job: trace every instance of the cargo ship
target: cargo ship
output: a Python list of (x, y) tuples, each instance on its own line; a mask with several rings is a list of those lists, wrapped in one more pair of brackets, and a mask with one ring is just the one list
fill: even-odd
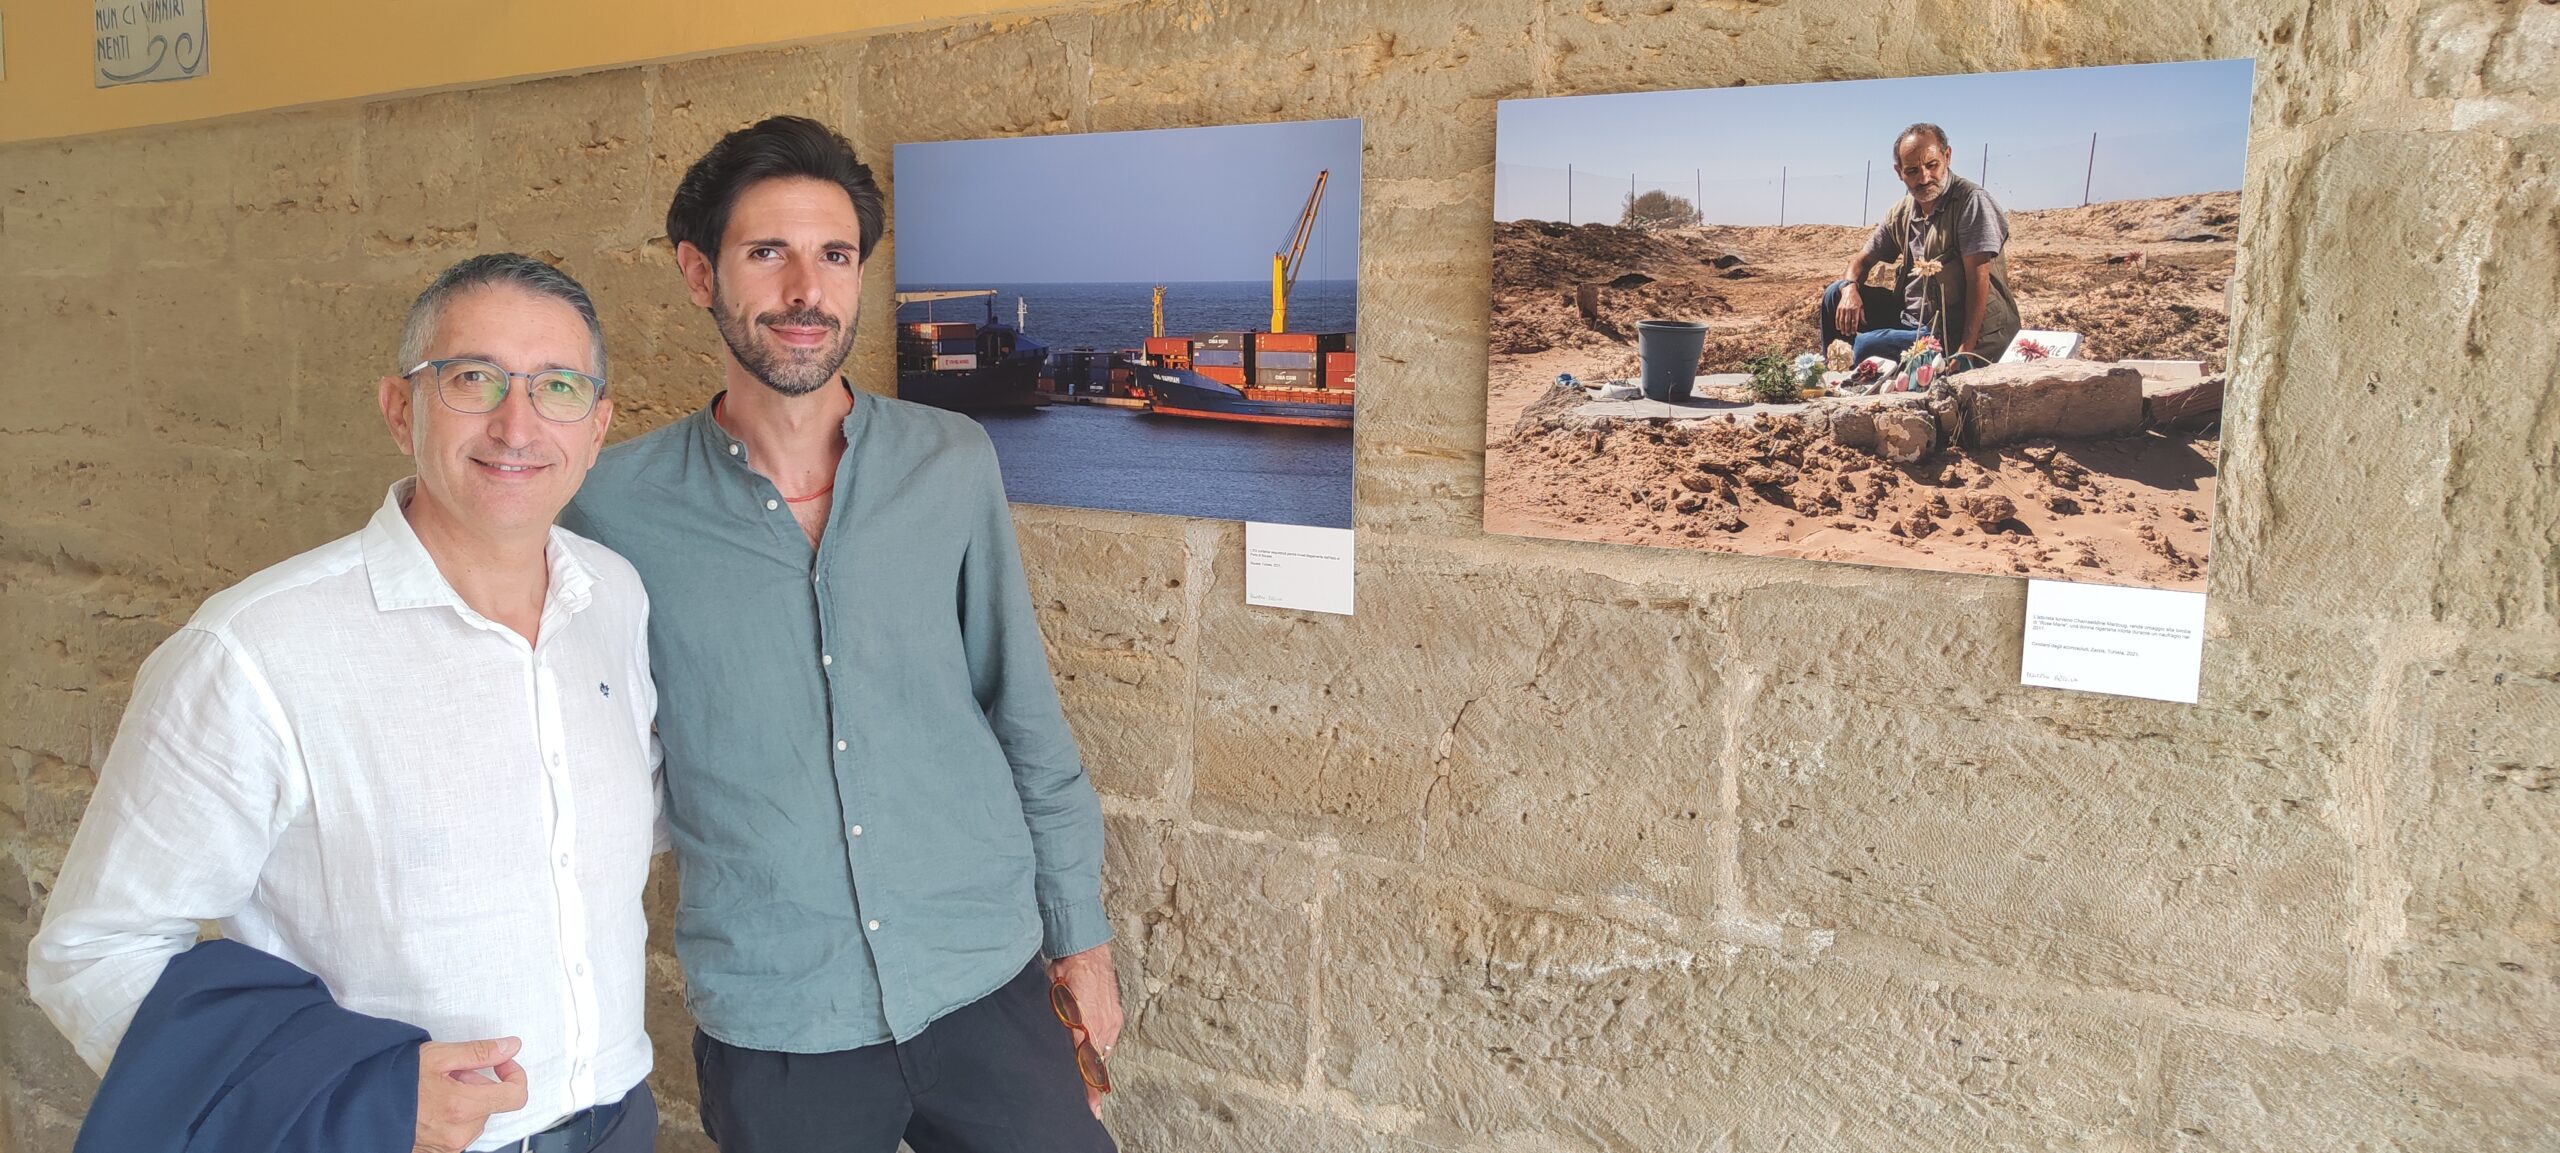
[(1356, 387), (1356, 353), (1350, 333), (1221, 332), (1192, 337), (1150, 337), (1135, 365), (1136, 387), (1148, 397), (1148, 411), (1162, 415), (1233, 422), (1351, 429)]
[[(1048, 353), (1046, 346), (998, 320), (994, 311), (995, 289), (900, 292), (895, 295), (901, 313), (897, 333), (898, 396), (902, 399), (961, 411), (1041, 407), (1053, 399), (1038, 388)], [(940, 321), (931, 316), (934, 303), (984, 298), (985, 321)], [(908, 305), (925, 305), (926, 319), (912, 321), (904, 314)]]
[(1163, 331), (1163, 287), (1155, 289), (1153, 333), (1132, 363), (1135, 390), (1146, 395), (1149, 412), (1167, 416), (1248, 423), (1349, 429), (1353, 426), (1357, 346), (1353, 333), (1295, 333), (1287, 331), (1287, 302), (1320, 210), (1329, 173), (1320, 171), (1286, 247), (1272, 255), (1271, 321), (1269, 331), (1235, 331), (1169, 338)]

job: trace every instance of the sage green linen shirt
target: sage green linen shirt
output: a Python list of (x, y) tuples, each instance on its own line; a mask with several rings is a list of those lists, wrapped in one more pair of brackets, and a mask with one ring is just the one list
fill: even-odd
[(998, 989), (1038, 953), (1060, 957), (1105, 943), (1111, 933), (1100, 896), (1102, 813), (1064, 718), (1045, 658), (991, 441), (972, 419), (920, 405), (857, 392), (827, 528), (814, 551), (773, 484), (749, 468), (748, 451), (704, 410), (605, 452), (560, 522), (628, 558), (646, 585), (669, 818), (681, 874), (674, 930), (692, 1015), (709, 1035), (735, 1046), (781, 1052), (829, 1052), (913, 1037), (933, 1021)]

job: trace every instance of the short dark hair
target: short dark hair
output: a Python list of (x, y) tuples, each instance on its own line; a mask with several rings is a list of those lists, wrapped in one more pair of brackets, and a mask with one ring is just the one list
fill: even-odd
[(1932, 139), (1942, 151), (1952, 154), (1952, 147), (1944, 130), (1934, 123), (1918, 122), (1909, 126), (1894, 138), (1892, 152), (1895, 159), (1899, 160), (1899, 149), (1903, 142), (1915, 136), (1920, 136)]
[(452, 299), (471, 289), (493, 286), (510, 286), (569, 304), (579, 315), (589, 331), (594, 373), (599, 378), (607, 376), (605, 343), (600, 320), (589, 294), (577, 280), (550, 263), (518, 253), (504, 252), (471, 256), (448, 267), (412, 302), (404, 326), (398, 354), (402, 370), (418, 363), (433, 337), (443, 309)]
[(691, 243), (707, 256), (716, 256), (734, 202), (748, 187), (771, 178), (808, 178), (836, 184), (847, 193), (856, 211), (860, 231), (859, 254), (866, 261), (886, 227), (883, 198), (871, 174), (842, 135), (812, 119), (778, 115), (725, 135), (691, 165), (675, 191), (666, 215), (666, 234), (671, 244)]

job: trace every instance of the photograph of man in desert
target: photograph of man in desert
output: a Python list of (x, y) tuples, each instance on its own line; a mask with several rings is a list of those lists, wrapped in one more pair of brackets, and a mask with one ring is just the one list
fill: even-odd
[(1509, 101), (1498, 129), (1485, 515), (1488, 532), (2150, 587), (2202, 589), (2210, 535), (2251, 80), (2249, 61), (2210, 62)]

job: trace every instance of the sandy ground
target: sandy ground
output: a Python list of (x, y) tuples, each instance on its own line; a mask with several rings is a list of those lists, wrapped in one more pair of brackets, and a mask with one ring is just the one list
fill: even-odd
[[(1579, 397), (1550, 393), (1560, 371), (1591, 381), (1635, 372), (1634, 322), (1653, 315), (1703, 319), (1711, 328), (1700, 371), (1740, 371), (1740, 361), (1763, 351), (1812, 347), (1814, 302), (1862, 242), (1866, 230), (1845, 227), (1711, 228), (1652, 234), (1603, 226), (1516, 222), (1497, 226), (1486, 504), (1487, 531), (1863, 563), (2178, 588), (2202, 588), (2219, 428), (2096, 441), (2040, 442), (1980, 452), (1943, 451), (1912, 466), (1893, 466), (1788, 419), (1747, 427), (1711, 421), (1602, 434), (1554, 419)], [(2200, 359), (2219, 372), (2225, 347), (2237, 195), (2224, 193), (2012, 215), (2011, 275), (2029, 326), (2087, 333), (2084, 359)], [(1602, 282), (1600, 321), (1586, 322), (1572, 306), (1573, 284)]]

